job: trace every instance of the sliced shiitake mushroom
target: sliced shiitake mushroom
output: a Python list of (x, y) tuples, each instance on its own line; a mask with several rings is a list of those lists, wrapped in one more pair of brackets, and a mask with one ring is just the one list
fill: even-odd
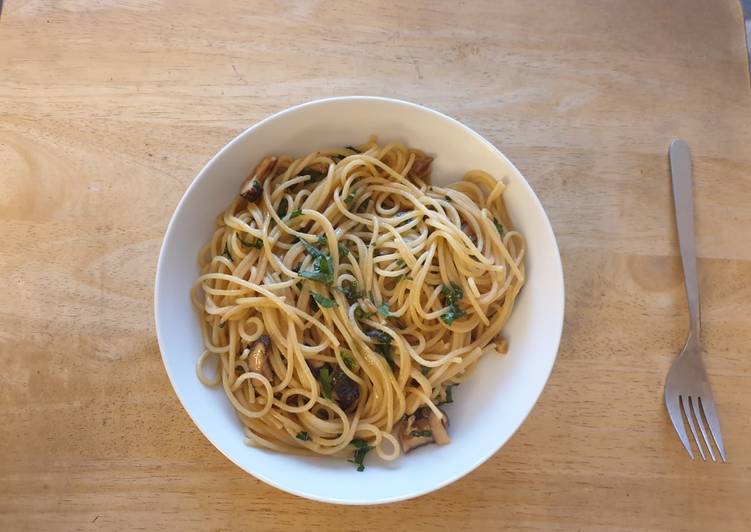
[(338, 365), (333, 371), (331, 376), (332, 398), (345, 411), (355, 404), (359, 398), (359, 388), (356, 382), (351, 379)]
[(252, 174), (247, 177), (242, 186), (240, 191), (240, 195), (249, 202), (254, 203), (261, 197), (263, 190), (263, 183), (268, 176), (272, 173), (276, 165), (277, 157), (267, 156), (257, 165)]
[(271, 382), (273, 378), (273, 374), (269, 360), (268, 354), (270, 347), (270, 338), (266, 335), (262, 335), (253, 345), (248, 358), (250, 371), (253, 372), (259, 373), (265, 377)]
[(412, 150), (411, 153), (413, 153), (415, 157), (414, 162), (408, 173), (408, 177), (410, 178), (422, 180), (423, 182), (428, 183), (433, 159), (422, 152), (418, 150)]
[(448, 425), (448, 416), (442, 411), (443, 418), (439, 418), (429, 407), (420, 407), (414, 414), (407, 416), (401, 421), (398, 433), (402, 451), (406, 453), (421, 446), (431, 443), (436, 443), (440, 445), (448, 444), (450, 441), (446, 429)]

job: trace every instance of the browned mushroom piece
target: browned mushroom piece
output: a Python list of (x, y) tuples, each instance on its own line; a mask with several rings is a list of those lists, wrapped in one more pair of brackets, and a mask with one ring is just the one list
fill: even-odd
[(263, 183), (268, 176), (272, 173), (276, 165), (277, 157), (267, 156), (257, 165), (252, 174), (247, 177), (242, 186), (240, 191), (240, 195), (249, 202), (254, 203), (261, 197), (263, 189)]
[(414, 162), (408, 173), (408, 177), (415, 179), (419, 179), (428, 184), (433, 159), (422, 152), (414, 149), (412, 152), (415, 156)]
[(345, 372), (337, 366), (332, 373), (331, 378), (332, 398), (343, 410), (347, 410), (359, 400), (359, 388), (356, 382), (349, 378)]
[(446, 429), (448, 425), (448, 416), (443, 412), (443, 419), (439, 418), (429, 407), (423, 407), (401, 421), (398, 434), (402, 449), (402, 451), (406, 453), (418, 447), (431, 443), (436, 443), (440, 445), (444, 445), (450, 442)]
[(266, 335), (262, 335), (253, 345), (249, 357), (249, 367), (251, 372), (259, 373), (265, 377), (271, 382), (273, 378), (273, 374), (269, 360), (268, 353), (270, 346), (270, 338)]

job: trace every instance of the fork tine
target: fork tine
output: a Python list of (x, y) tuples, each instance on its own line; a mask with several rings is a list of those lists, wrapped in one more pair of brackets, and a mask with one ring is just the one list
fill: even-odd
[(727, 462), (727, 459), (720, 427), (719, 419), (712, 398), (700, 397), (699, 399), (699, 403), (706, 419), (713, 437), (718, 449), (723, 462)]
[(694, 456), (690, 445), (681, 413), (681, 408), (679, 402), (679, 396), (669, 394), (666, 388), (665, 397), (665, 402), (672, 423), (680, 439), (680, 440), (692, 460)]
[(697, 447), (702, 460), (706, 461), (705, 455), (702, 447), (698, 438), (692, 416), (688, 404), (689, 399), (685, 396), (679, 396), (684, 413), (692, 434), (693, 436), (693, 440)]
[(694, 402), (693, 398), (689, 397), (689, 402), (691, 409), (693, 415), (704, 439), (705, 444), (713, 462), (717, 462), (713, 451), (712, 446), (707, 436), (705, 426), (702, 417), (699, 405), (700, 398), (696, 396), (696, 400)]

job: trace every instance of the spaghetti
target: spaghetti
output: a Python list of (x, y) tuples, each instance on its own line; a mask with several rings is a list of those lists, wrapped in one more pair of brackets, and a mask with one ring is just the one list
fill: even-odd
[[(371, 448), (385, 461), (424, 443), (448, 443), (447, 418), (439, 405), (452, 400), (451, 388), (463, 380), (484, 352), (505, 350), (506, 341), (501, 333), (525, 279), (523, 236), (513, 229), (503, 201), (504, 183), (479, 169), (467, 172), (461, 180), (446, 187), (430, 185), (431, 157), (397, 142), (380, 146), (374, 137), (361, 146), (320, 150), (295, 160), (289, 156), (265, 157), (243, 185), (241, 193), (218, 218), (215, 233), (199, 254), (200, 275), (191, 294), (201, 318), (205, 350), (198, 361), (197, 375), (205, 385), (222, 387), (242, 423), (248, 444), (284, 452), (351, 456), (361, 470), (364, 456)], [(207, 375), (206, 365), (215, 363), (215, 376)]]

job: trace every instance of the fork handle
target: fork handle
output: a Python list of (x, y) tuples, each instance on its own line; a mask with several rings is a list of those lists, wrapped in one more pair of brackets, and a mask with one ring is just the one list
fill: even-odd
[(677, 229), (690, 317), (690, 333), (694, 341), (698, 342), (700, 338), (700, 312), (699, 289), (697, 277), (696, 250), (694, 227), (694, 218), (691, 152), (687, 143), (680, 139), (674, 139), (670, 145), (669, 154)]

